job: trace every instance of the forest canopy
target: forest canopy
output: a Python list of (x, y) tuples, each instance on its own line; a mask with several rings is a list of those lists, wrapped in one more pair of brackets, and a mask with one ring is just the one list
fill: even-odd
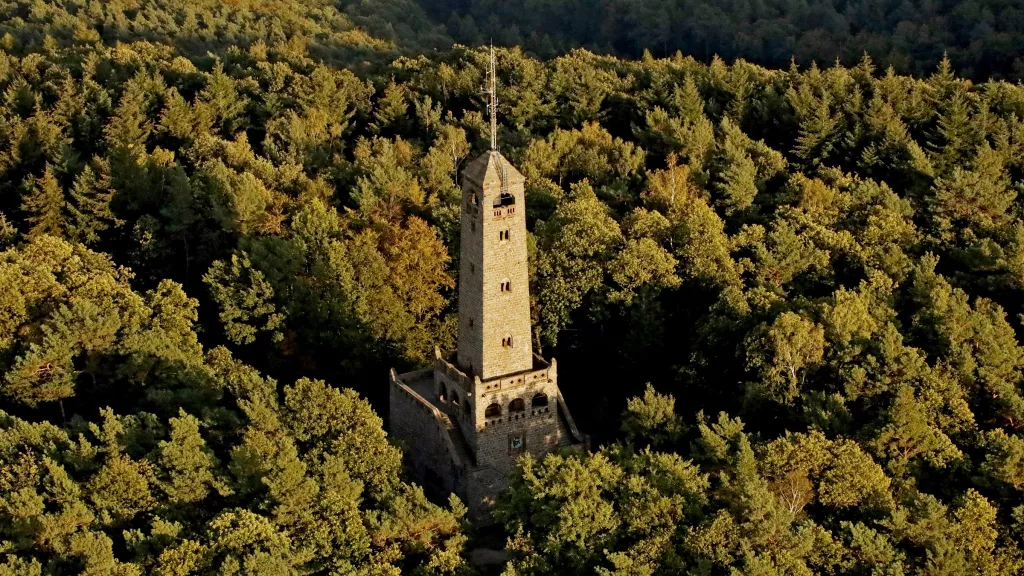
[(893, 66), (900, 73), (927, 74), (947, 54), (962, 75), (979, 80), (994, 77), (1020, 80), (1024, 74), (1024, 9), (1017, 3), (1000, 0), (959, 0), (938, 2), (915, 0), (892, 2), (877, 0), (823, 0), (807, 2), (788, 0), (559, 0), (539, 2), (530, 0), (422, 0), (422, 4), (456, 41), (472, 45), (493, 41), (505, 45), (521, 47), (547, 58), (577, 47), (636, 59), (646, 49), (659, 56), (671, 56), (676, 50), (706, 61), (716, 54), (728, 60), (742, 58), (770, 67), (786, 67), (792, 58), (800, 64), (841, 62), (851, 66), (866, 52), (883, 67)]
[[(630, 59), (578, 49), (544, 60), (519, 48), (497, 48), (500, 148), (526, 177), (534, 340), (545, 356), (557, 356), (561, 387), (581, 429), (593, 435), (595, 451), (523, 461), (494, 514), (507, 537), (507, 574), (1008, 574), (1024, 571), (1024, 87), (999, 79), (975, 82), (958, 74), (953, 50), (918, 77), (876, 64), (869, 54), (848, 65), (796, 63), (770, 68), (701, 54)], [(439, 28), (422, 28), (416, 49), (386, 35), (385, 8), (405, 12), (409, 25), (428, 13), (365, 4), (0, 2), (0, 574), (467, 574), (475, 534), (458, 499), (432, 501), (403, 472), (400, 448), (385, 433), (387, 372), (428, 362), (435, 345), (450, 351), (455, 341), (460, 169), (490, 143), (480, 93), (488, 52), (468, 46), (427, 52)]]

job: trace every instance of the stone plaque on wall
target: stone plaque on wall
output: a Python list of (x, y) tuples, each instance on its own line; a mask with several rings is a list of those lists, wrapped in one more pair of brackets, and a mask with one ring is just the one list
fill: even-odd
[(525, 450), (525, 433), (521, 432), (509, 434), (509, 453), (513, 455), (522, 454)]

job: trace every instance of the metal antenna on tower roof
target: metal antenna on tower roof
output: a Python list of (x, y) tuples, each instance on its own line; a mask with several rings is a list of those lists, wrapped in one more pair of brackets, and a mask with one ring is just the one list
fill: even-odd
[(489, 67), (489, 87), (482, 92), (488, 95), (488, 109), (490, 117), (491, 133), (491, 150), (497, 150), (497, 119), (496, 114), (497, 108), (496, 83), (495, 60), (493, 42), (490, 46)]

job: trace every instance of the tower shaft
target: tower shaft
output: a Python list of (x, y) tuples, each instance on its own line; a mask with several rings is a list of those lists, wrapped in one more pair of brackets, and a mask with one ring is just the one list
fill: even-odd
[(459, 287), (459, 328), (457, 361), (460, 366), (483, 380), (529, 370), (533, 367), (528, 279), (527, 242), (524, 213), (524, 178), (500, 153), (491, 150), (472, 162), (463, 173), (463, 205), (461, 225), (461, 253)]

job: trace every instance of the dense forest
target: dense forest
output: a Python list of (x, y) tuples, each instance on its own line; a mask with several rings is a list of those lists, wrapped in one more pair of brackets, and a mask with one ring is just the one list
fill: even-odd
[(812, 0), (540, 0), (421, 0), (422, 4), (455, 40), (473, 45), (490, 41), (511, 46), (519, 45), (542, 57), (550, 57), (576, 47), (627, 57), (639, 58), (645, 48), (660, 56), (670, 56), (678, 50), (707, 62), (715, 54), (729, 60), (741, 58), (770, 67), (786, 67), (792, 59), (804, 66), (816, 62), (854, 64), (865, 51), (882, 67), (894, 66), (898, 73), (930, 73), (946, 52), (961, 75), (975, 79), (1024, 77), (1024, 6), (1007, 0)]
[[(384, 432), (388, 367), (413, 368), (455, 341), (460, 168), (490, 142), (480, 94), (488, 57), (484, 48), (446, 47), (446, 28), (430, 22), (439, 7), (410, 3), (130, 2), (0, 0), (0, 574), (472, 574), (467, 554), (477, 536), (458, 500), (431, 503), (403, 472), (401, 453)], [(593, 434), (594, 452), (524, 460), (495, 514), (507, 538), (505, 574), (691, 575), (995, 575), (1024, 573), (1024, 203), (1024, 87), (1001, 80), (973, 82), (956, 73), (953, 50), (922, 76), (905, 76), (864, 56), (853, 65), (759, 67), (744, 60), (677, 55), (656, 60), (655, 47), (636, 60), (578, 50), (541, 60), (518, 48), (497, 49), (501, 149), (525, 175), (536, 346), (559, 360), (560, 384), (582, 430)]]

